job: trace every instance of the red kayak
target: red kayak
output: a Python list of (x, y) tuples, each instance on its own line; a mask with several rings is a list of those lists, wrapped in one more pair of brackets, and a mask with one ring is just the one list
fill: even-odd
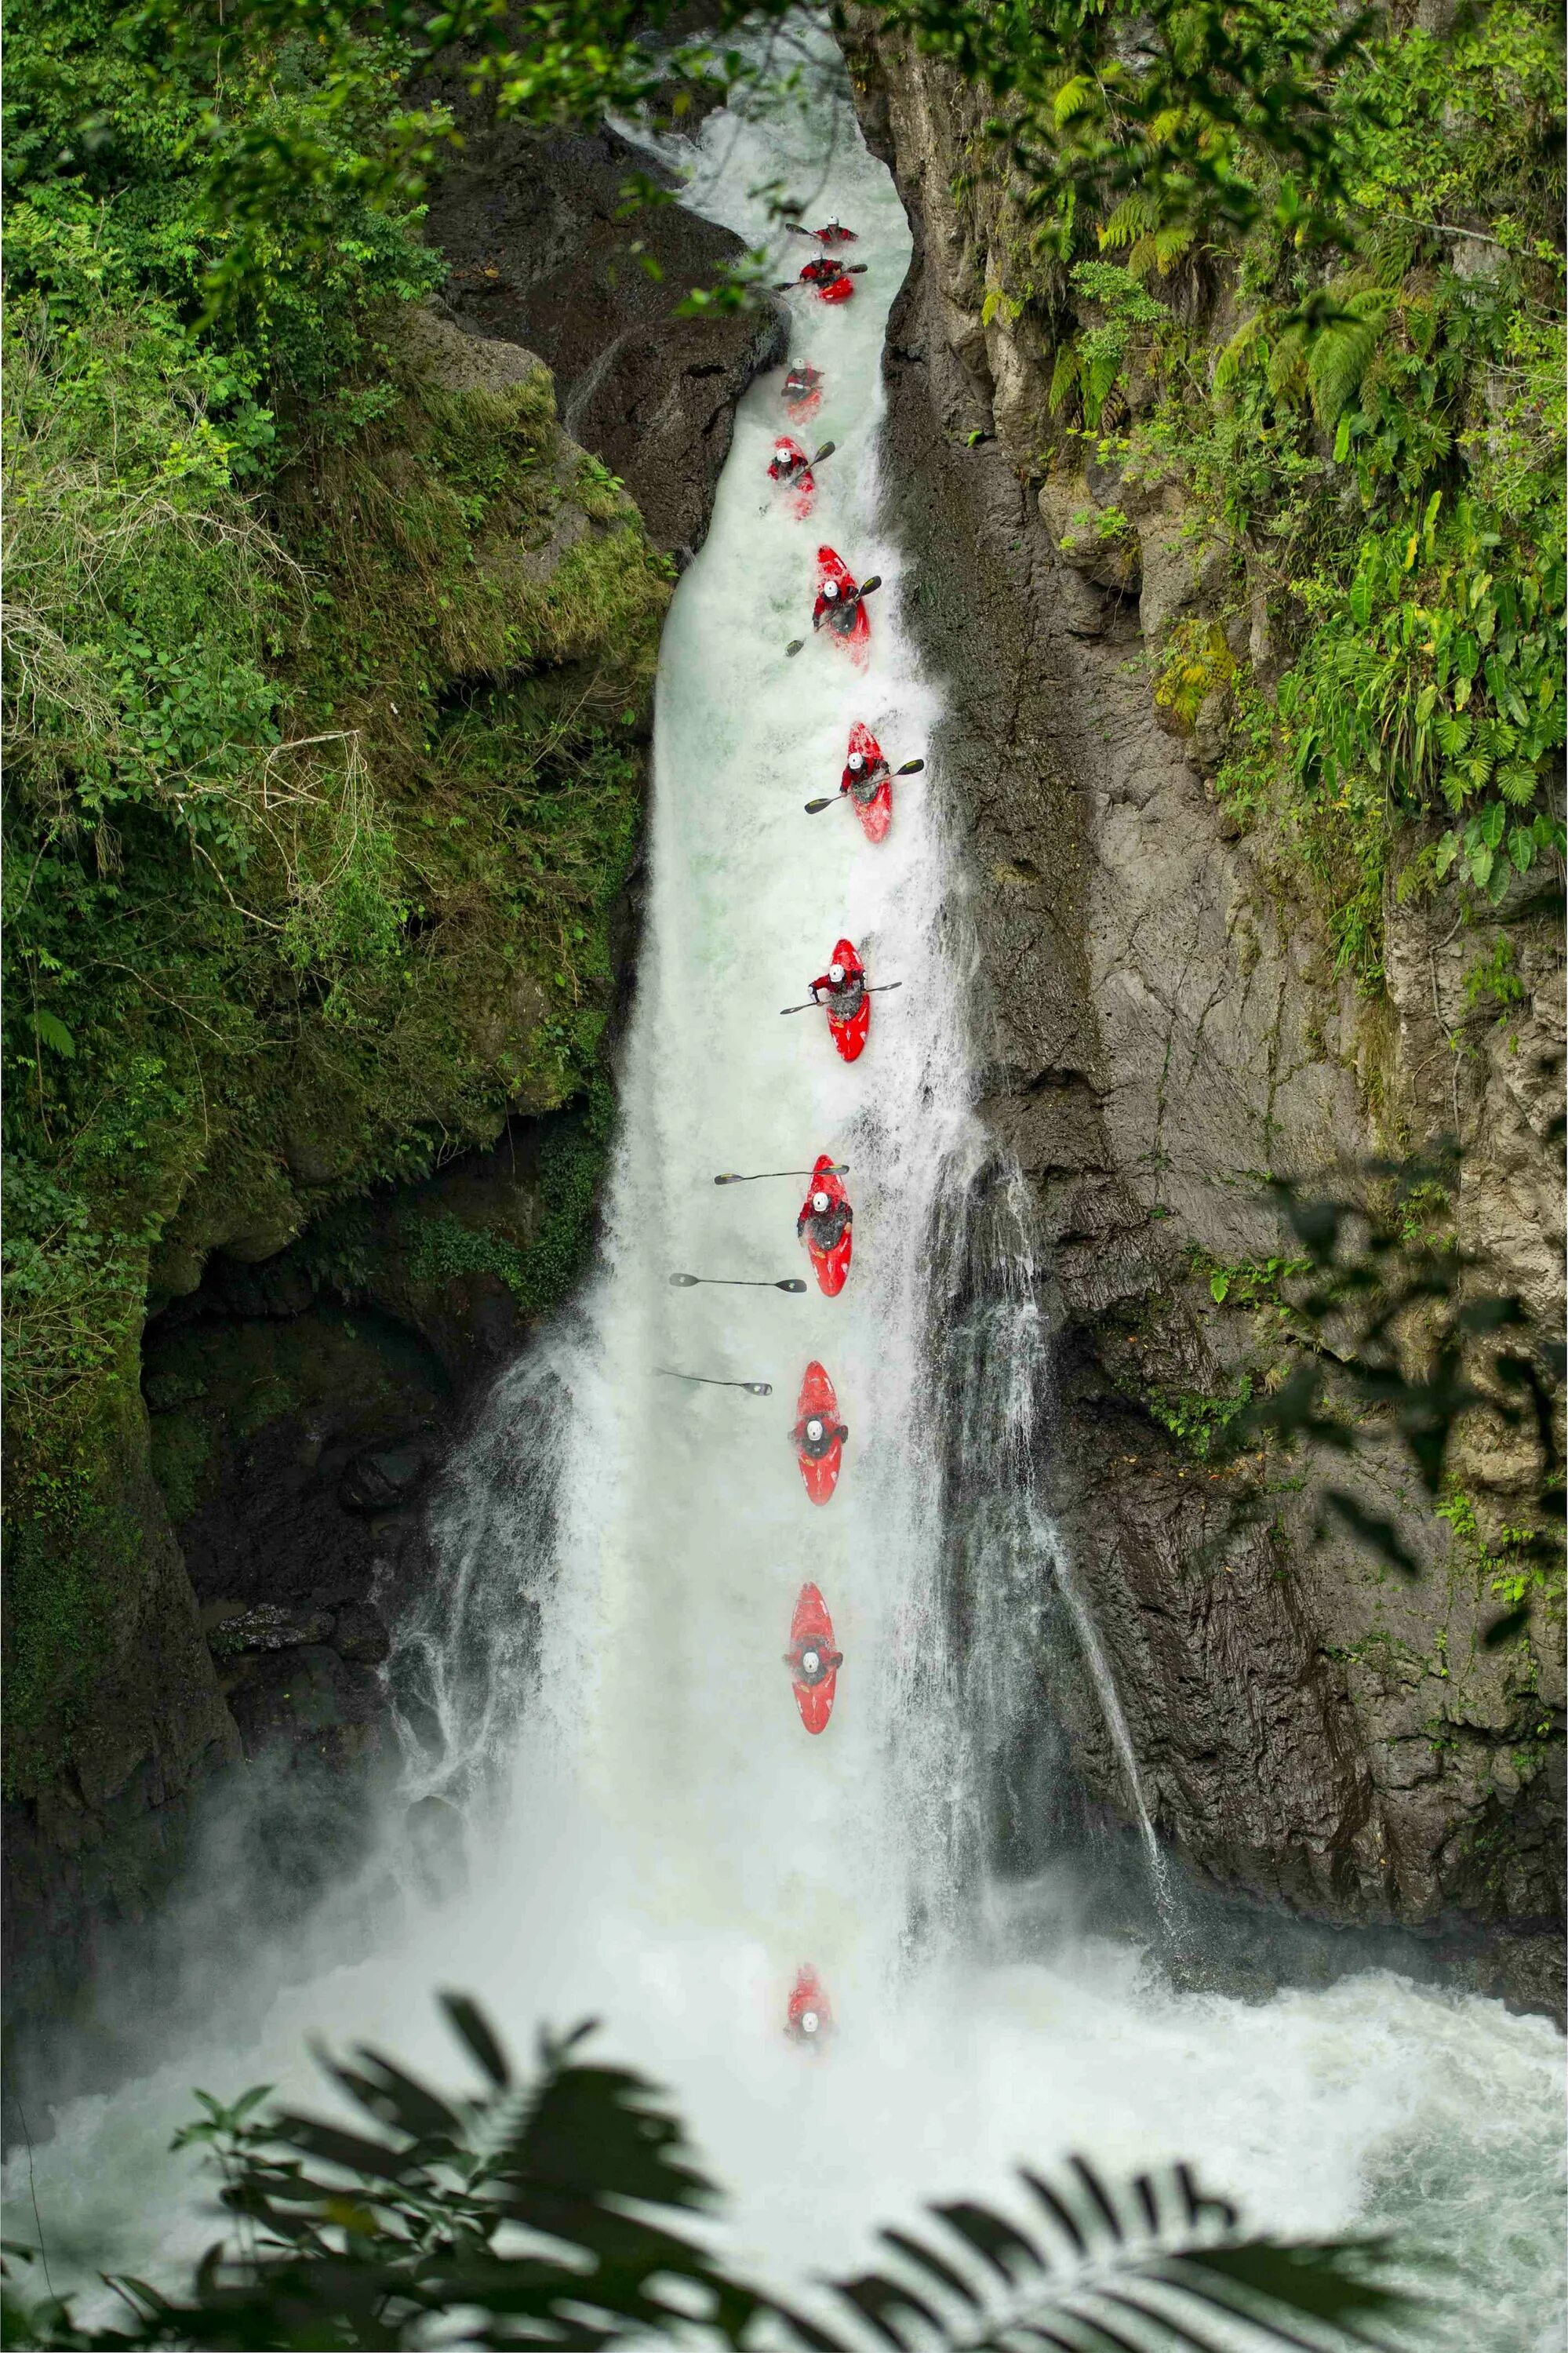
[(807, 364), (802, 363), (791, 367), (786, 377), (782, 396), (787, 413), (795, 424), (803, 424), (811, 420), (820, 411), (823, 398), (821, 373)]
[(804, 1963), (800, 1969), (789, 2001), (785, 2032), (795, 2042), (805, 2044), (818, 2042), (832, 2031), (834, 2021), (825, 1991), (813, 1968)]
[(800, 273), (800, 282), (811, 286), (819, 300), (828, 303), (842, 303), (852, 298), (855, 290), (853, 278), (842, 265), (824, 256), (809, 262)]
[[(821, 1250), (810, 1238), (809, 1226), (804, 1237), (821, 1290), (828, 1296), (835, 1296), (842, 1291), (849, 1271), (853, 1250), (853, 1226), (846, 1223), (837, 1242), (828, 1250)], [(811, 1197), (819, 1191), (826, 1192), (832, 1202), (847, 1202), (847, 1196), (829, 1155), (820, 1155), (814, 1165), (810, 1190), (801, 1215), (810, 1216)]]
[[(884, 839), (890, 827), (893, 808), (890, 775), (884, 775), (874, 793), (865, 801), (854, 797), (853, 789), (857, 778), (846, 764), (841, 782), (841, 790), (850, 795), (866, 839), (875, 843)], [(861, 754), (869, 771), (885, 764), (878, 744), (864, 724), (855, 722), (850, 733), (847, 754)]]
[(784, 1655), (800, 1714), (807, 1733), (817, 1735), (824, 1731), (830, 1719), (836, 1688), (836, 1673), (843, 1659), (834, 1647), (832, 1624), (821, 1592), (813, 1583), (803, 1585), (797, 1600), (790, 1629), (790, 1651)]
[(768, 469), (772, 480), (785, 490), (788, 500), (797, 516), (803, 519), (809, 515), (814, 500), (815, 483), (809, 463), (809, 453), (789, 436), (781, 436), (774, 446), (774, 454)]
[[(863, 991), (856, 1012), (847, 1018), (840, 1019), (829, 1008), (828, 1026), (837, 1050), (845, 1062), (853, 1062), (863, 1051), (868, 1037), (870, 1012), (869, 991)], [(832, 963), (843, 965), (846, 976), (857, 976), (864, 982), (863, 967), (853, 944), (849, 940), (842, 938), (834, 945)]]
[(832, 1383), (820, 1361), (813, 1360), (807, 1366), (798, 1400), (797, 1424), (791, 1433), (807, 1493), (813, 1504), (824, 1504), (835, 1491), (842, 1462), (842, 1440), (836, 1437), (823, 1453), (813, 1455), (805, 1449), (805, 1423), (819, 1419), (831, 1430), (839, 1427), (839, 1407)]
[(836, 601), (824, 598), (822, 591), (830, 581), (840, 594), (857, 586), (856, 579), (832, 547), (823, 544), (818, 550), (818, 594), (813, 611), (813, 625), (824, 627), (838, 644), (846, 648), (858, 665), (863, 665), (869, 656), (869, 619), (863, 600), (857, 596), (850, 607), (836, 607)]

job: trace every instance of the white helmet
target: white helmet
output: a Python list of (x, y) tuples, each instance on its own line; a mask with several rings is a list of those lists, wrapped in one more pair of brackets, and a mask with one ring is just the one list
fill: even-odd
[(803, 1651), (801, 1662), (802, 1670), (809, 1674), (813, 1674), (817, 1672), (820, 1662), (820, 1655), (815, 1650)]
[(807, 2010), (801, 2014), (800, 2022), (803, 2032), (809, 2035), (813, 2035), (819, 2031), (820, 2021), (818, 2014), (812, 2010)]
[(835, 988), (843, 983), (845, 976), (845, 967), (840, 963), (835, 963), (829, 966), (829, 977)]
[(823, 1432), (824, 1425), (821, 1419), (813, 1418), (806, 1421), (805, 1428), (807, 1436), (814, 1443), (821, 1440)]
[(858, 775), (866, 764), (864, 754), (857, 751), (850, 754), (847, 762), (848, 768)]
[(791, 456), (791, 452), (787, 443), (781, 442), (775, 447), (774, 457), (776, 461), (788, 461)]
[(822, 584), (821, 593), (824, 598), (831, 601), (836, 599), (839, 594), (839, 582), (835, 579), (830, 578)]
[(825, 1214), (831, 1207), (831, 1196), (824, 1190), (819, 1190), (813, 1194), (811, 1204), (813, 1211), (819, 1215)]

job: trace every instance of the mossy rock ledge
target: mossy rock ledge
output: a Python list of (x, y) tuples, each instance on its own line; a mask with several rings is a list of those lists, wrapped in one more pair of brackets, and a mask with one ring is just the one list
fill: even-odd
[(13, 1414), (8, 1439), (5, 1802), (12, 2023), (81, 2012), (104, 1937), (149, 1915), (188, 1862), (196, 1793), (215, 1771), (267, 1757), (313, 1820), (335, 1780), (321, 1872), (291, 1874), (284, 1901), (310, 1900), (389, 1749), (380, 1668), (389, 1633), (371, 1594), (418, 1539), (426, 1489), (473, 1391), (571, 1287), (588, 1260), (612, 1113), (609, 1046), (629, 977), (651, 692), (672, 574), (622, 485), (559, 427), (548, 369), (514, 343), (473, 339), (433, 309), (399, 318), (396, 406), (279, 482), (270, 522), (311, 597), (279, 643), (296, 732), (353, 735), (345, 786), (377, 834), (376, 920), (391, 931), (376, 988), (349, 997), (292, 985), (286, 934), (224, 975), (246, 1050), (165, 1022), (150, 996), (121, 1006), (146, 1061), (181, 1083), (141, 1149), (101, 1172), (94, 1212), (115, 1235), (113, 1338), (32, 1418)]

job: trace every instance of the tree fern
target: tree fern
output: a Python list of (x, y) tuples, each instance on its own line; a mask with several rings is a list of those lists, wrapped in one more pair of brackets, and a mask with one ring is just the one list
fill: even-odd
[(1291, 2242), (1245, 2234), (1229, 2201), (1205, 2194), (1181, 2164), (1117, 2186), (1075, 2158), (1052, 2180), (1023, 2171), (1024, 2221), (969, 2200), (942, 2203), (921, 2227), (880, 2233), (894, 2265), (832, 2282), (818, 2295), (822, 2318), (736, 2276), (686, 2223), (716, 2195), (693, 2160), (682, 2124), (642, 2077), (580, 2056), (584, 2032), (541, 2042), (537, 2080), (519, 2087), (494, 2034), (471, 2001), (448, 1996), (447, 2014), (484, 2081), (479, 2094), (440, 2093), (371, 2050), (328, 2070), (363, 2125), (262, 2110), (263, 2086), (227, 2108), (211, 2098), (178, 2144), (209, 2147), (223, 2172), (222, 2203), (243, 2231), (238, 2245), (210, 2249), (184, 2294), (130, 2278), (114, 2282), (128, 2316), (118, 2329), (79, 2328), (60, 2301), (29, 2308), (7, 2292), (8, 2343), (95, 2348), (409, 2347), (432, 2343), (584, 2353), (663, 2337), (748, 2349), (758, 2328), (816, 2353), (865, 2353), (869, 2341), (900, 2353), (1014, 2353), (1041, 2346), (1069, 2353), (1249, 2353), (1379, 2342), (1365, 2332), (1415, 2308), (1391, 2279), (1386, 2242)]

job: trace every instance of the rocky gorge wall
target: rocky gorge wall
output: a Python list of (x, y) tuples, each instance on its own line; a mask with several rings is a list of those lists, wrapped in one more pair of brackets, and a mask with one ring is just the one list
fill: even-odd
[[(354, 1864), (392, 1744), (381, 1673), (398, 1595), (420, 1577), (424, 1487), (487, 1382), (571, 1284), (588, 1252), (613, 1110), (613, 1047), (635, 964), (642, 769), (660, 624), (677, 556), (701, 540), (739, 394), (780, 345), (777, 311), (674, 322), (669, 314), (740, 250), (736, 239), (673, 206), (654, 215), (657, 284), (629, 256), (640, 226), (614, 217), (630, 152), (609, 135), (540, 139), (514, 133), (468, 154), (434, 209), (451, 297), (402, 314), (394, 371), (408, 406), (330, 481), (284, 485), (280, 522), (334, 589), (335, 626), (364, 630), (382, 670), (349, 707), (423, 896), (409, 940), (415, 989), (363, 1069), (333, 1060), (338, 1041), (308, 1016), (268, 1053), (264, 1092), (219, 1095), (154, 1170), (144, 1293), (78, 1451), (92, 1493), (83, 1565), (48, 1525), (13, 1577), (8, 1641), (37, 1704), (12, 1712), (6, 1816), (6, 1973), (13, 2037), (57, 2043), (67, 2019), (81, 2029), (74, 2064), (113, 2068), (112, 2034), (93, 2056), (94, 1981), (128, 1956), (192, 1866), (208, 1799), (228, 1796), (250, 1829), (221, 1876), (250, 1882), (275, 1924), (300, 1917)], [(450, 577), (431, 582), (417, 500), (464, 463), (469, 538)], [(383, 560), (417, 607), (408, 641), (373, 629)], [(547, 232), (533, 204), (545, 177), (554, 193)], [(455, 854), (429, 855), (433, 809)]]
[[(1232, 670), (1267, 685), (1282, 665), (1266, 598), (1250, 587), (1245, 558), (1171, 476), (1143, 485), (1054, 417), (1052, 325), (1038, 305), (1008, 298), (1024, 225), (1004, 167), (985, 165), (984, 102), (939, 63), (853, 16), (849, 53), (866, 134), (895, 172), (916, 236), (916, 259), (889, 327), (890, 480), (914, 575), (914, 620), (950, 700), (937, 765), (968, 843), (988, 1060), (981, 1111), (1030, 1180), (1051, 1272), (1055, 1335), (1048, 1481), (1071, 1561), (1106, 1645), (1157, 1831), (1202, 1883), (1330, 1923), (1400, 1923), (1450, 1940), (1471, 1983), (1561, 2010), (1563, 1698), (1561, 1609), (1539, 1607), (1526, 1644), (1487, 1651), (1496, 1565), (1477, 1531), (1508, 1517), (1524, 1466), (1496, 1430), (1461, 1444), (1448, 1517), (1434, 1518), (1394, 1459), (1363, 1452), (1355, 1479), (1365, 1507), (1413, 1528), (1424, 1574), (1406, 1579), (1343, 1532), (1314, 1541), (1318, 1461), (1217, 1466), (1209, 1436), (1269, 1366), (1286, 1238), (1262, 1180), (1272, 1172), (1328, 1190), (1376, 1155), (1458, 1132), (1465, 1152), (1451, 1217), (1549, 1333), (1561, 1330), (1562, 1194), (1552, 1141), (1562, 1073), (1562, 962), (1554, 923), (1523, 915), (1514, 932), (1522, 983), (1507, 1025), (1477, 1017), (1464, 980), (1476, 951), (1449, 900), (1386, 903), (1386, 984), (1371, 993), (1338, 973), (1321, 908), (1268, 835), (1213, 788), (1233, 730)], [(1098, 1706), (1083, 1676), (1055, 1676), (1056, 1696), (1090, 1794), (1124, 1815), (1128, 1795)], [(1221, 649), (1220, 684), (1181, 712), (1155, 702), (1163, 661), (1181, 628)]]

